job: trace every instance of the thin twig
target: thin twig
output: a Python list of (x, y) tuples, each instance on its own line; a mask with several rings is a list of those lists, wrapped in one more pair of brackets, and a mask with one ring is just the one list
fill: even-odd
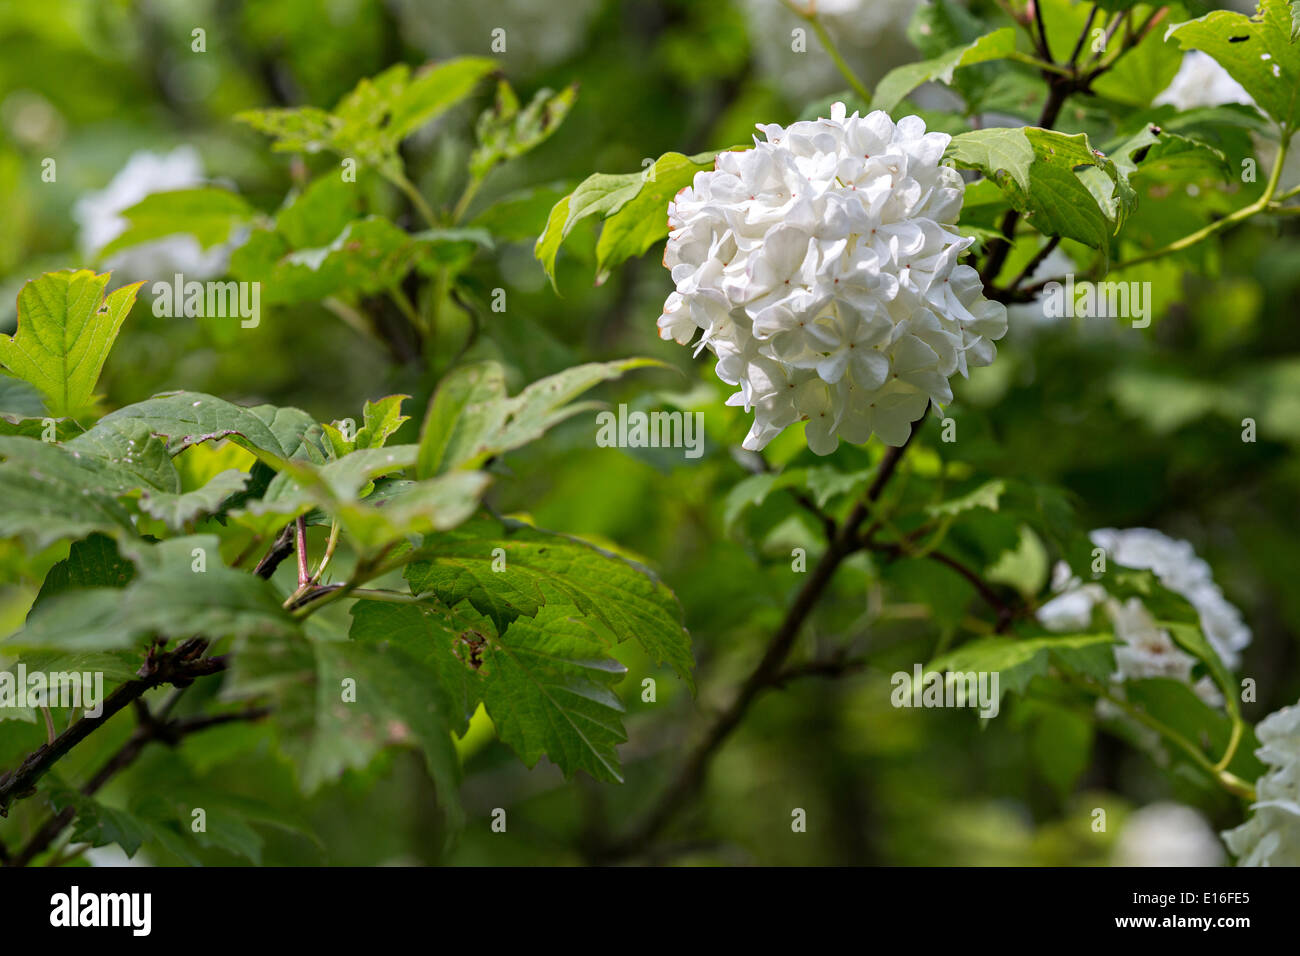
[[(185, 737), (212, 727), (234, 722), (257, 721), (270, 714), (269, 708), (257, 707), (238, 712), (212, 715), (202, 715), (170, 721), (160, 720), (158, 715), (151, 715), (142, 701), (136, 700), (139, 724), (130, 738), (107, 760), (82, 788), (81, 793), (85, 796), (92, 796), (114, 776), (134, 763), (150, 742), (158, 741), (174, 747)], [(16, 855), (5, 861), (5, 865), (26, 866), (52, 843), (75, 816), (75, 808), (70, 807), (51, 816), (33, 835)]]
[(888, 449), (875, 478), (863, 497), (856, 504), (794, 600), (781, 624), (770, 640), (761, 659), (742, 685), (733, 702), (716, 718), (647, 815), (625, 838), (602, 847), (590, 848), (589, 853), (596, 861), (607, 862), (627, 858), (645, 849), (686, 804), (702, 784), (714, 754), (742, 721), (756, 698), (776, 682), (806, 620), (829, 585), (841, 562), (862, 547), (858, 534), (861, 525), (876, 504), (928, 414), (928, 406), (926, 412), (914, 422), (907, 440), (900, 446)]

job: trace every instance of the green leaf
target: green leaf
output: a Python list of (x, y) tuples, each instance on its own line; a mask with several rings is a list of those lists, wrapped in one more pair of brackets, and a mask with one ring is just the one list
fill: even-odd
[(452, 829), (464, 822), (458, 797), (459, 767), (449, 733), (455, 708), (430, 673), (416, 661), (392, 646), (357, 642), (293, 641), (285, 644), (261, 641), (243, 646), (234, 657), (234, 684), (227, 696), (261, 696), (269, 692), (274, 697), (281, 748), (294, 761), (303, 793), (312, 794), (350, 769), (365, 769), (385, 747), (415, 744), (422, 753)]
[(1034, 677), (1046, 675), (1052, 659), (1057, 658), (1069, 668), (1103, 679), (1114, 671), (1114, 662), (1110, 647), (1116, 640), (1112, 634), (1081, 634), (1021, 639), (994, 637), (977, 639), (933, 660), (925, 667), (925, 671), (960, 673), (983, 672), (999, 674), (999, 693), (1003, 695), (1007, 692), (1022, 693)]
[(5, 504), (0, 510), (0, 538), (23, 536), (36, 551), (62, 538), (80, 538), (97, 531), (135, 536), (129, 512), (116, 500), (119, 495), (139, 486), (139, 481), (130, 473), (89, 456), (78, 456), (64, 447), (21, 436), (0, 436), (0, 498)]
[(371, 216), (348, 223), (328, 245), (293, 250), (281, 235), (267, 230), (255, 230), (247, 242), (231, 255), (231, 274), (242, 280), (261, 283), (263, 299), (268, 304), (314, 301), (345, 293), (370, 294), (393, 287), (411, 270), (421, 253), (419, 242), (388, 220), (378, 216)]
[(569, 776), (582, 769), (598, 780), (622, 782), (616, 746), (627, 739), (620, 720), (624, 709), (612, 687), (622, 679), (626, 668), (605, 654), (604, 646), (581, 620), (573, 617), (574, 610), (558, 606), (541, 609), (536, 619), (519, 618), (499, 635), (488, 632), (483, 650), (484, 702), (502, 740), (513, 748), (527, 766), (532, 767), (544, 753)]
[(542, 265), (551, 282), (553, 289), (558, 290), (556, 283), (555, 264), (559, 249), (567, 233), (564, 225), (568, 220), (572, 197), (570, 193), (557, 201), (549, 213), (544, 230), (537, 240), (534, 247), (534, 255)]
[(729, 533), (741, 516), (747, 509), (761, 505), (773, 492), (781, 489), (801, 486), (806, 478), (806, 472), (802, 469), (788, 469), (779, 473), (773, 472), (752, 475), (740, 481), (728, 492), (724, 506), (724, 529)]
[[(1146, 107), (1173, 81), (1182, 63), (1182, 54), (1174, 44), (1169, 42), (1159, 29), (1151, 29), (1135, 47), (1128, 48), (1121, 58), (1112, 61), (1107, 69), (1091, 83), (1091, 89), (1098, 96), (1131, 106)], [(1155, 10), (1149, 5), (1143, 10), (1135, 12), (1135, 24), (1144, 22), (1147, 15)]]
[(461, 57), (426, 66), (412, 75), (407, 64), (398, 64), (372, 78), (363, 79), (330, 112), (314, 107), (254, 110), (237, 114), (235, 118), (274, 138), (273, 150), (313, 153), (328, 150), (372, 166), (390, 179), (401, 175), (401, 162), (395, 153), (401, 141), (467, 97), (487, 74), (496, 70), (496, 61), (485, 57)]
[(348, 182), (335, 171), (315, 178), (300, 192), (291, 193), (286, 202), (276, 215), (275, 229), (287, 241), (289, 248), (300, 249), (327, 245), (335, 239), (347, 225), (362, 216), (362, 190), (357, 183)]
[[(174, 456), (189, 446), (228, 437), (255, 454), (262, 453), (277, 461), (308, 455), (311, 438), (320, 428), (305, 412), (292, 407), (280, 408), (269, 405), (244, 407), (206, 393), (185, 391), (163, 392), (144, 401), (118, 409), (101, 419), (83, 438), (98, 442), (100, 433), (121, 428), (126, 422), (139, 421), (152, 433), (168, 440), (168, 452)], [(317, 449), (315, 457), (323, 461), (323, 456)]]
[(117, 418), (69, 440), (64, 446), (76, 456), (86, 455), (98, 459), (107, 465), (129, 473), (138, 479), (135, 486), (164, 493), (180, 493), (180, 478), (171, 461), (166, 445), (150, 432), (147, 426), (138, 420)]
[(203, 487), (184, 493), (146, 492), (141, 496), (140, 507), (143, 512), (167, 525), (172, 531), (179, 531), (200, 516), (216, 514), (221, 508), (223, 502), (232, 495), (244, 490), (250, 478), (249, 474), (231, 469), (216, 474)]
[(215, 187), (199, 187), (151, 194), (120, 214), (128, 221), (128, 227), (98, 253), (100, 260), (126, 248), (175, 234), (186, 234), (195, 237), (203, 250), (226, 242), (238, 227), (251, 221), (257, 213), (241, 196), (228, 190)]
[[(1184, 681), (1166, 678), (1153, 678), (1140, 680), (1126, 680), (1123, 684), (1124, 695), (1127, 700), (1188, 740), (1202, 747), (1205, 754), (1215, 760), (1226, 751), (1232, 723), (1231, 719), (1221, 711), (1209, 705)], [(1255, 753), (1260, 745), (1251, 727), (1247, 724), (1236, 754), (1227, 769), (1247, 780), (1255, 780), (1264, 768)], [(1184, 762), (1200, 774), (1204, 771), (1186, 756), (1179, 746), (1165, 746), (1165, 751), (1173, 761)]]
[(877, 85), (872, 102), (872, 109), (893, 110), (910, 92), (926, 82), (939, 81), (947, 85), (952, 84), (954, 71), (958, 68), (1005, 58), (1015, 52), (1015, 30), (1011, 27), (1003, 27), (964, 45), (954, 47), (931, 59), (898, 67), (886, 74)]
[(505, 80), (500, 80), (494, 106), (480, 115), (476, 129), (478, 144), (470, 157), (469, 170), (472, 178), (481, 179), (499, 164), (527, 153), (550, 137), (563, 121), (576, 99), (577, 85), (573, 84), (556, 93), (548, 88), (539, 89), (528, 105), (521, 111), (516, 95)]
[(500, 737), (530, 768), (545, 754), (569, 776), (582, 769), (597, 779), (622, 782), (615, 746), (626, 739), (620, 718), (624, 708), (612, 689), (626, 670), (607, 656), (606, 647), (580, 618), (577, 609), (560, 605), (540, 609), (535, 619), (518, 618), (500, 633), (491, 622), (462, 606), (451, 610), (436, 601), (414, 607), (361, 600), (353, 606), (352, 639), (368, 643), (388, 642), (425, 666), (456, 702), (461, 720), (455, 731), (463, 734), (475, 705), (482, 699)]
[(448, 607), (467, 599), (474, 608), (491, 619), (500, 633), (520, 616), (535, 617), (541, 608), (556, 603), (575, 607), (619, 641), (634, 637), (657, 663), (666, 663), (693, 688), (690, 641), (681, 619), (681, 608), (672, 592), (648, 569), (577, 539), (536, 529), (518, 522), (481, 520), (465, 524), (451, 532), (427, 535), (404, 572), (414, 594), (432, 593)]
[(670, 200), (691, 183), (696, 173), (712, 169), (719, 150), (688, 157), (674, 152), (664, 154), (642, 172), (616, 175), (599, 173), (590, 176), (553, 208), (545, 230), (536, 243), (535, 255), (555, 284), (554, 261), (560, 245), (576, 223), (586, 218), (598, 217), (605, 223), (597, 244), (597, 282), (603, 282), (610, 269), (629, 258), (643, 254), (655, 242), (667, 236), (667, 207)]
[(531, 187), (508, 194), (480, 212), (469, 222), (469, 226), (483, 231), (502, 242), (511, 242), (534, 239), (545, 231), (551, 211), (571, 190), (571, 186), (564, 184), (552, 184), (543, 186)]
[[(268, 582), (252, 575), (235, 571), (221, 563), (218, 538), (208, 535), (175, 538), (152, 546), (134, 538), (130, 555), (140, 572), (125, 588), (97, 587), (60, 592), (34, 608), (22, 630), (8, 640), (9, 647), (54, 650), (110, 650), (132, 647), (153, 636), (177, 639), (199, 634), (213, 641), (228, 636), (288, 636), (298, 630)], [(201, 550), (205, 569), (198, 570)]]
[(343, 528), (364, 551), (372, 551), (410, 534), (453, 528), (473, 515), (491, 477), (480, 471), (465, 470), (419, 482), (405, 482), (390, 485), (385, 494), (372, 501), (362, 499), (374, 479), (409, 468), (415, 463), (417, 450), (413, 444), (359, 450), (322, 465), (301, 461), (286, 461), (261, 498), (250, 500), (242, 512), (233, 513), (241, 522), (243, 513), (256, 518), (274, 516), (274, 522), (251, 521), (253, 528), (277, 526), (316, 507), (339, 521)]
[(1204, 634), (1199, 623), (1188, 623), (1173, 621), (1156, 621), (1157, 625), (1167, 630), (1175, 642), (1183, 649), (1205, 664), (1214, 682), (1224, 696), (1226, 709), (1231, 716), (1239, 717), (1238, 688), (1231, 674)]
[(444, 228), (426, 230), (412, 234), (410, 238), (415, 248), (417, 266), (426, 274), (436, 275), (439, 270), (445, 268), (459, 269), (465, 265), (479, 249), (491, 250), (494, 246), (493, 237), (485, 230), (478, 228)]
[(1262, 109), (1286, 130), (1294, 132), (1300, 124), (1300, 46), (1293, 41), (1294, 21), (1291, 8), (1285, 0), (1261, 0), (1258, 12), (1252, 17), (1233, 11), (1217, 10), (1198, 19), (1170, 26), (1165, 37), (1175, 39), (1182, 50), (1197, 49), (1210, 55), (1245, 89)]
[(399, 394), (387, 396), (374, 402), (367, 402), (363, 408), (363, 427), (356, 433), (355, 446), (360, 449), (383, 447), (387, 439), (410, 417), (401, 414), (401, 407), (404, 400), (411, 396)]
[(148, 826), (131, 814), (105, 805), (72, 789), (55, 778), (47, 776), (40, 786), (56, 813), (71, 809), (75, 814), (72, 841), (89, 843), (93, 848), (116, 844), (131, 858), (151, 835)]
[(38, 606), (60, 592), (91, 587), (125, 587), (135, 576), (135, 566), (120, 554), (114, 540), (106, 535), (96, 533), (71, 544), (68, 557), (57, 563), (50, 568), (34, 601), (34, 606)]
[(956, 515), (975, 508), (982, 508), (996, 512), (999, 508), (999, 500), (1006, 488), (1005, 483), (1000, 480), (992, 480), (982, 484), (965, 495), (926, 507), (927, 512), (934, 516)]
[(467, 732), (470, 719), (482, 699), (483, 679), (474, 652), (481, 636), (495, 632), (491, 622), (464, 604), (452, 610), (433, 600), (417, 605), (394, 604), (361, 598), (354, 603), (350, 611), (352, 619), (349, 635), (353, 641), (370, 644), (388, 644), (428, 670), (451, 704), (448, 718), (452, 732), (462, 736)]
[(1013, 206), (1041, 233), (1074, 239), (1108, 253), (1110, 237), (1116, 233), (1136, 204), (1136, 195), (1123, 172), (1108, 158), (1093, 149), (1084, 133), (1069, 135), (1036, 127), (979, 129), (954, 136), (945, 155), (959, 167), (977, 169), (998, 185)]
[(663, 364), (651, 359), (637, 358), (605, 363), (588, 363), (536, 381), (511, 398), (507, 395), (504, 370), (497, 362), (484, 362), (458, 367), (446, 375), (431, 400), (420, 441), (417, 476), (423, 478), (454, 469), (477, 468), (492, 457), (534, 441), (557, 424), (594, 406), (587, 404), (569, 404), (572, 399), (600, 383), (617, 378), (629, 370)]
[(480, 81), (498, 68), (498, 63), (490, 57), (460, 57), (426, 67), (415, 74), (393, 106), (388, 128), (395, 137), (404, 138), (433, 120), (472, 93)]
[(25, 284), (17, 297), (18, 327), (12, 336), (0, 334), (0, 364), (35, 387), (43, 394), (48, 411), (56, 417), (81, 415), (89, 406), (102, 367), (142, 282), (123, 287), (104, 297), (104, 291), (111, 276), (86, 270), (47, 273)]
[(1223, 151), (1200, 139), (1182, 135), (1148, 124), (1139, 132), (1127, 138), (1111, 151), (1118, 169), (1125, 175), (1131, 177), (1139, 173), (1150, 174), (1172, 169), (1201, 169), (1226, 177), (1231, 173), (1231, 165)]
[(1057, 793), (1064, 797), (1070, 794), (1090, 762), (1094, 737), (1094, 722), (1087, 717), (1063, 707), (1044, 705), (1040, 717), (1035, 721), (1029, 742), (1030, 751), (1040, 772)]

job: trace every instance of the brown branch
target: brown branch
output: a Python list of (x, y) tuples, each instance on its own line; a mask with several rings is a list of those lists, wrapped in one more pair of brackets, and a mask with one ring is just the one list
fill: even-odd
[(788, 666), (773, 680), (773, 687), (782, 687), (788, 682), (806, 677), (818, 677), (835, 678), (859, 671), (866, 667), (867, 661), (863, 658), (848, 658), (844, 656), (833, 656), (829, 658), (814, 660)]
[(192, 638), (181, 643), (173, 652), (159, 652), (156, 644), (150, 648), (148, 657), (140, 669), (138, 678), (121, 684), (104, 700), (101, 713), (97, 717), (83, 716), (52, 741), (32, 752), (15, 770), (0, 776), (0, 816), (7, 816), (11, 804), (32, 794), (38, 781), (75, 746), (102, 726), (118, 712), (136, 701), (152, 688), (170, 683), (180, 687), (188, 686), (195, 678), (224, 670), (227, 664), (223, 658), (202, 656), (208, 645), (202, 638)]
[(295, 549), (295, 524), (289, 523), (281, 532), (266, 555), (260, 560), (253, 573), (261, 578), (270, 579), (279, 565)]
[(588, 847), (588, 855), (595, 862), (607, 863), (632, 856), (645, 849), (686, 804), (702, 784), (713, 756), (744, 718), (756, 698), (778, 681), (790, 652), (806, 620), (830, 583), (843, 560), (861, 548), (859, 528), (873, 508), (928, 414), (928, 405), (926, 412), (912, 424), (911, 432), (903, 445), (889, 449), (873, 482), (828, 545), (827, 549), (794, 600), (756, 667), (745, 681), (731, 704), (716, 718), (647, 815), (625, 838), (608, 844)]
[[(232, 722), (260, 720), (271, 712), (269, 708), (257, 707), (238, 712), (213, 715), (204, 715), (168, 721), (157, 719), (142, 701), (137, 699), (138, 726), (132, 735), (100, 768), (81, 789), (83, 796), (91, 797), (97, 792), (115, 775), (133, 764), (150, 742), (157, 741), (174, 748), (185, 736), (216, 726)], [(5, 861), (3, 865), (26, 866), (51, 844), (75, 816), (75, 808), (70, 807), (48, 818), (15, 856)]]

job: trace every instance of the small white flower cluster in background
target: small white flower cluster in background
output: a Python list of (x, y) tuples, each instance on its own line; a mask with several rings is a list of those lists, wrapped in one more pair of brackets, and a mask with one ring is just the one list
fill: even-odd
[[(79, 244), (84, 255), (90, 260), (127, 228), (128, 222), (120, 214), (152, 194), (195, 187), (205, 184), (200, 156), (192, 146), (182, 146), (163, 156), (147, 151), (136, 152), (103, 190), (80, 198), (74, 207), (73, 216), (81, 225)], [(223, 275), (232, 249), (230, 244), (203, 250), (195, 236), (178, 234), (133, 246), (113, 254), (102, 264), (116, 273), (115, 279), (152, 279), (183, 273), (187, 278), (200, 279)]]
[(1113, 857), (1113, 865), (1131, 867), (1151, 867), (1166, 866), (1189, 867), (1222, 866), (1225, 859), (1223, 847), (1203, 815), (1191, 807), (1173, 802), (1157, 802), (1143, 807), (1132, 814), (1125, 822), (1118, 835)]
[(1185, 53), (1178, 71), (1167, 88), (1157, 95), (1153, 102), (1155, 106), (1169, 104), (1184, 110), (1206, 107), (1212, 107), (1231, 103), (1253, 105), (1255, 101), (1238, 82), (1210, 55), (1199, 50), (1191, 50)]
[[(1250, 643), (1251, 634), (1238, 609), (1227, 601), (1214, 581), (1209, 565), (1197, 556), (1189, 543), (1171, 538), (1150, 528), (1100, 529), (1091, 533), (1092, 543), (1106, 551), (1110, 560), (1124, 567), (1151, 570), (1165, 587), (1183, 596), (1198, 612), (1202, 631), (1228, 669), (1237, 667), (1240, 651)], [(1054, 569), (1053, 587), (1060, 594), (1039, 608), (1038, 619), (1053, 632), (1087, 629), (1095, 607), (1102, 604), (1121, 642), (1116, 647), (1117, 680), (1162, 677), (1189, 682), (1195, 659), (1177, 646), (1166, 630), (1160, 628), (1144, 604), (1135, 597), (1122, 602), (1110, 596), (1101, 583), (1083, 584), (1063, 562)], [(1193, 686), (1205, 702), (1218, 706), (1222, 698), (1209, 677), (1204, 677)]]
[(984, 298), (977, 271), (957, 260), (972, 242), (954, 229), (965, 191), (960, 173), (939, 163), (951, 137), (929, 131), (915, 115), (894, 123), (884, 111), (846, 117), (844, 104), (834, 104), (829, 119), (759, 127), (766, 137), (751, 149), (719, 154), (714, 171), (701, 172), (669, 205), (669, 235), (664, 259), (676, 286), (659, 321), (660, 335), (686, 345), (702, 330), (697, 350), (708, 347), (717, 357), (718, 378), (740, 390), (727, 401), (753, 411), (755, 418), (743, 447), (758, 451), (787, 426), (806, 419), (809, 448), (822, 456), (835, 450), (840, 438), (862, 444), (874, 433), (889, 445), (901, 445), (929, 402), (951, 402), (950, 376), (991, 363), (1007, 326), (1005, 306)]
[(1241, 866), (1300, 866), (1300, 704), (1281, 709), (1262, 720), (1255, 729), (1261, 745), (1255, 753), (1269, 768), (1255, 783), (1256, 801), (1252, 806), (1253, 814), (1245, 823), (1223, 834), (1224, 839)]

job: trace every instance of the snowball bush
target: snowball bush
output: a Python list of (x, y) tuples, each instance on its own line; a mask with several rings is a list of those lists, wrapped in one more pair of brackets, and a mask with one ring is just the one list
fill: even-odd
[(1219, 866), (1225, 861), (1223, 847), (1203, 815), (1190, 806), (1169, 802), (1158, 802), (1142, 807), (1126, 820), (1118, 835), (1113, 861), (1116, 866), (1139, 867), (1169, 866), (1190, 867)]
[(719, 154), (714, 171), (700, 172), (669, 206), (669, 235), (664, 259), (676, 286), (659, 321), (660, 335), (686, 345), (702, 330), (697, 350), (708, 347), (717, 357), (717, 376), (740, 390), (727, 401), (753, 411), (755, 419), (743, 446), (757, 451), (790, 424), (806, 419), (808, 446), (819, 455), (834, 452), (840, 438), (860, 444), (874, 433), (891, 445), (901, 445), (929, 402), (951, 402), (950, 376), (991, 363), (1007, 326), (1005, 306), (984, 298), (977, 271), (957, 260), (972, 241), (955, 231), (965, 188), (959, 173), (939, 164), (950, 136), (926, 131), (923, 120), (912, 115), (895, 124), (884, 111), (846, 117), (844, 104), (834, 104), (830, 119), (758, 127), (767, 138), (750, 149)]
[[(1250, 643), (1251, 633), (1237, 608), (1227, 601), (1214, 581), (1209, 565), (1197, 556), (1188, 541), (1176, 540), (1150, 528), (1098, 529), (1089, 536), (1095, 545), (1104, 549), (1112, 561), (1125, 567), (1151, 570), (1165, 587), (1185, 597), (1197, 611), (1203, 633), (1228, 668), (1237, 667), (1240, 651)], [(1096, 605), (1103, 605), (1121, 643), (1116, 648), (1117, 680), (1162, 677), (1190, 682), (1195, 659), (1176, 645), (1167, 631), (1161, 628), (1141, 601), (1133, 597), (1122, 603), (1109, 595), (1101, 583), (1083, 584), (1062, 562), (1054, 570), (1054, 589), (1061, 593), (1039, 609), (1039, 620), (1052, 631), (1066, 631), (1087, 628)], [(1206, 701), (1217, 705), (1222, 700), (1209, 677), (1199, 680), (1194, 689)]]
[[(182, 146), (162, 155), (146, 151), (136, 152), (103, 190), (80, 198), (74, 208), (74, 215), (81, 227), (79, 243), (85, 256), (90, 260), (128, 227), (128, 221), (120, 214), (152, 194), (201, 186), (205, 182), (201, 160), (196, 150), (189, 146)], [(102, 265), (125, 278), (166, 279), (179, 272), (190, 278), (201, 279), (224, 274), (230, 253), (230, 244), (220, 245), (205, 251), (193, 235), (178, 234), (130, 247), (108, 257)]]
[(1257, 725), (1256, 733), (1261, 745), (1255, 753), (1270, 769), (1256, 781), (1256, 801), (1252, 806), (1254, 813), (1246, 823), (1222, 834), (1228, 847), (1238, 858), (1238, 866), (1300, 866), (1300, 703), (1271, 714)]

